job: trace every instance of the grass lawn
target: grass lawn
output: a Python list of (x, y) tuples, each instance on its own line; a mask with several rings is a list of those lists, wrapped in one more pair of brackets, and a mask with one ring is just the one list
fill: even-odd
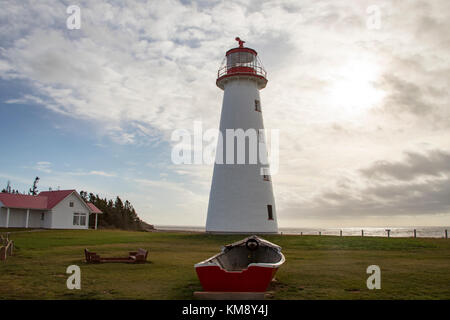
[[(4, 261), (0, 261), (0, 299), (191, 299), (193, 292), (201, 290), (193, 265), (220, 251), (220, 246), (243, 238), (243, 236), (172, 232), (133, 232), (106, 230), (77, 230), (26, 232), (10, 234), (16, 245), (15, 255)], [(279, 271), (269, 290), (273, 292), (272, 299), (450, 299), (450, 240), (433, 239), (313, 236), (276, 236), (263, 237), (282, 246), (287, 261)], [(125, 264), (85, 264), (83, 251), (86, 247), (104, 256), (120, 256), (141, 247), (149, 250), (148, 263), (139, 265)], [(81, 269), (81, 290), (67, 290), (66, 285), (66, 267), (73, 264), (79, 265)], [(368, 290), (366, 286), (366, 267), (374, 264), (381, 267), (381, 290)]]
[(35, 230), (39, 230), (41, 229), (36, 229), (20, 228), (0, 228), (0, 234), (4, 234), (12, 232), (25, 231)]

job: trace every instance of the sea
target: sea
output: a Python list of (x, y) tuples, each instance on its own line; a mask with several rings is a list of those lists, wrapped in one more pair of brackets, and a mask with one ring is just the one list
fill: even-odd
[[(361, 236), (363, 232), (363, 236), (382, 237), (387, 237), (389, 230), (389, 237), (414, 237), (414, 230), (416, 230), (416, 236), (423, 238), (445, 238), (445, 233), (447, 229), (450, 233), (450, 226), (434, 227), (419, 227), (355, 227), (333, 228), (279, 228), (279, 234), (296, 235), (319, 235), (339, 236), (342, 230), (342, 236)], [(205, 227), (197, 226), (161, 226), (155, 225), (156, 230), (172, 231), (206, 232)]]

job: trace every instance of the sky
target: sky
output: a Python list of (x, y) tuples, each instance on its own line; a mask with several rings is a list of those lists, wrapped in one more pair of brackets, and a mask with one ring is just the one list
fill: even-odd
[[(246, 41), (245, 45), (257, 50), (270, 80), (261, 95), (265, 128), (279, 130), (279, 170), (272, 177), (279, 227), (436, 226), (450, 225), (450, 18), (450, 2), (446, 0), (416, 1), (341, 0), (323, 1), (125, 1), (0, 1), (0, 133), (2, 137), (0, 164), (0, 188), (11, 182), (12, 188), (27, 192), (36, 176), (40, 177), (38, 188), (41, 192), (52, 188), (85, 190), (110, 198), (118, 196), (131, 202), (142, 219), (152, 224), (204, 226), (213, 168), (211, 164), (175, 165), (171, 159), (173, 131), (181, 129), (193, 131), (194, 122), (201, 122), (204, 129), (218, 128), (223, 92), (215, 84), (218, 69), (227, 50), (236, 46), (236, 35)], [(80, 29), (68, 29), (67, 20), (73, 12), (65, 10), (75, 3), (80, 9)]]

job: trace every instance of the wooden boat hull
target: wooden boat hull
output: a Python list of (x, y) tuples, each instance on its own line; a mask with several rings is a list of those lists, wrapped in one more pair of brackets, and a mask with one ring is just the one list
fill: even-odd
[(221, 252), (210, 258), (195, 265), (195, 269), (202, 286), (205, 291), (216, 292), (265, 292), (278, 269), (285, 261), (284, 255), (281, 252), (281, 247), (267, 241), (256, 236), (252, 236), (245, 239), (223, 247)]
[(241, 271), (228, 271), (224, 270), (218, 266), (204, 266), (196, 267), (196, 271), (204, 291), (238, 292), (265, 292), (276, 273), (279, 268), (263, 267), (258, 266), (249, 266), (248, 269)]

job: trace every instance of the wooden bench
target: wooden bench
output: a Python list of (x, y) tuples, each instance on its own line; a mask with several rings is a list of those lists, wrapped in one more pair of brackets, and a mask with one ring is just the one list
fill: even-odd
[(138, 249), (138, 251), (129, 252), (129, 257), (101, 257), (97, 254), (95, 252), (91, 252), (87, 249), (85, 249), (85, 258), (87, 263), (145, 263), (148, 255), (148, 251), (143, 249)]
[(139, 251), (129, 252), (129, 256), (130, 258), (135, 260), (135, 263), (142, 263), (146, 262), (147, 259), (148, 251), (140, 248), (137, 250)]
[(91, 252), (87, 249), (84, 250), (85, 254), (85, 258), (87, 263), (100, 263), (100, 256), (95, 253), (96, 252)]

